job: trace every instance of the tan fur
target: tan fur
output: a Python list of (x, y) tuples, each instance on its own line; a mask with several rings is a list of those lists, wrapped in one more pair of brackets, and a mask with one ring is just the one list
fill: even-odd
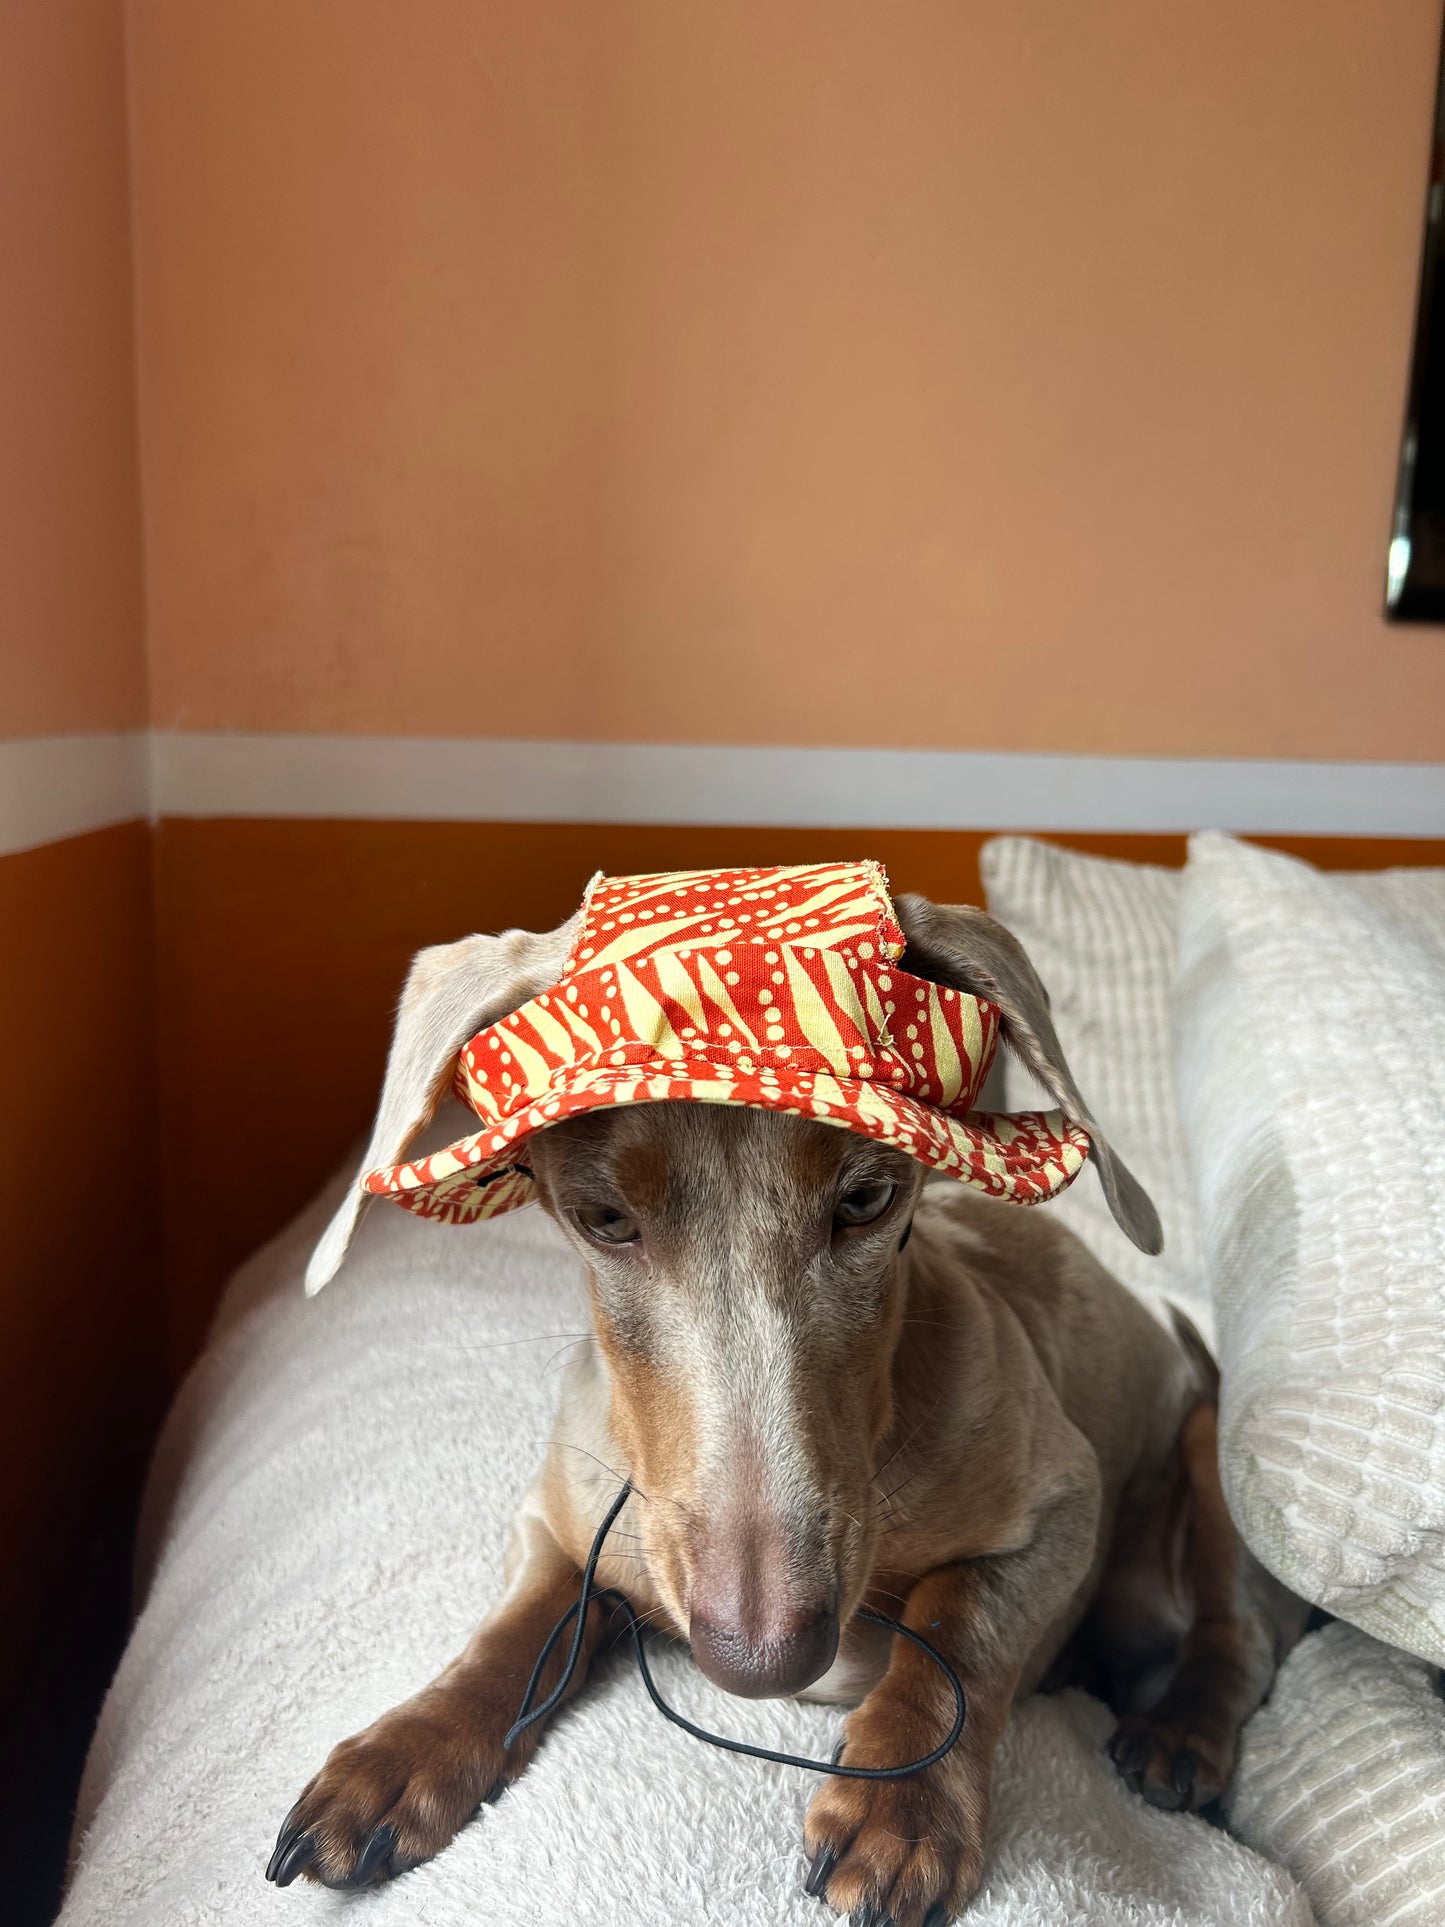
[[(937, 1181), (889, 1146), (798, 1117), (713, 1106), (657, 1104), (599, 1112), (543, 1132), (530, 1147), (540, 1199), (588, 1264), (596, 1338), (570, 1365), (550, 1451), (517, 1526), (506, 1599), (455, 1666), (415, 1699), (335, 1751), (282, 1830), (296, 1869), (335, 1884), (365, 1884), (440, 1849), (494, 1782), (521, 1772), (538, 1732), (501, 1754), (531, 1660), (574, 1589), (597, 1525), (626, 1476), (635, 1485), (598, 1572), (642, 1613), (692, 1641), (699, 1665), (736, 1691), (798, 1691), (855, 1705), (844, 1729), (848, 1764), (892, 1765), (933, 1747), (952, 1716), (948, 1687), (915, 1647), (853, 1618), (863, 1601), (903, 1618), (944, 1649), (968, 1690), (968, 1722), (956, 1750), (927, 1772), (895, 1783), (826, 1780), (807, 1814), (810, 1890), (893, 1927), (936, 1927), (971, 1897), (983, 1875), (992, 1758), (1014, 1697), (1049, 1678), (1086, 1677), (1122, 1714), (1114, 1750), (1124, 1777), (1158, 1805), (1199, 1806), (1218, 1794), (1231, 1769), (1237, 1732), (1300, 1626), (1303, 1610), (1252, 1561), (1229, 1523), (1218, 1484), (1211, 1362), (1193, 1330), (1161, 1324), (1044, 1211), (1019, 1209)], [(990, 967), (1009, 978), (1031, 1050), (1053, 1037), (1026, 963), (995, 942)], [(1106, 1189), (1143, 1241), (1155, 1223), (1147, 1199), (1115, 1158)], [(912, 914), (936, 960), (977, 926)], [(871, 1223), (848, 1223), (838, 1201), (862, 1193), (887, 1199)], [(603, 1242), (586, 1215), (600, 1204), (636, 1236)], [(604, 1636), (595, 1613), (588, 1651)]]

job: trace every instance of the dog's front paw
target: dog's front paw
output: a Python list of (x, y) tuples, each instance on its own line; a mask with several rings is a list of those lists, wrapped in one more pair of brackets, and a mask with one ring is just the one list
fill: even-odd
[[(827, 1901), (857, 1927), (943, 1927), (966, 1905), (980, 1886), (983, 1871), (986, 1800), (975, 1797), (960, 1769), (947, 1761), (916, 1776), (887, 1782), (831, 1778), (813, 1799), (807, 1816), (805, 1838), (810, 1864), (805, 1891)], [(850, 1745), (843, 1757), (848, 1764), (874, 1764)]]
[(509, 1765), (501, 1743), (505, 1723), (435, 1694), (386, 1714), (365, 1731), (338, 1744), (284, 1820), (265, 1877), (284, 1887), (302, 1874), (336, 1889), (363, 1887), (392, 1878), (439, 1853), (485, 1801), (502, 1791)]
[(1109, 1753), (1125, 1783), (1152, 1805), (1167, 1810), (1199, 1810), (1220, 1797), (1233, 1769), (1233, 1737), (1209, 1729), (1208, 1723), (1170, 1720), (1164, 1707), (1150, 1713), (1122, 1717), (1109, 1744)]

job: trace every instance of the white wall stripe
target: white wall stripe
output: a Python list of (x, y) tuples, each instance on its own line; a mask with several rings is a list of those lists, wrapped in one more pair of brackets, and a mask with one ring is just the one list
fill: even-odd
[(149, 804), (148, 737), (144, 732), (74, 734), (0, 742), (0, 855), (9, 854), (146, 816)]
[(1204, 826), (1238, 831), (1445, 837), (1445, 765), (1122, 758), (961, 751), (689, 746), (324, 736), (157, 734), (153, 743), (155, 808), (161, 814), (838, 827), (1186, 831)]
[(1184, 832), (1204, 826), (1244, 832), (1445, 837), (1445, 765), (1103, 757), (961, 751), (760, 748), (217, 733), (136, 732), (0, 742), (0, 853), (8, 853), (142, 816), (498, 821), (606, 822), (739, 826)]

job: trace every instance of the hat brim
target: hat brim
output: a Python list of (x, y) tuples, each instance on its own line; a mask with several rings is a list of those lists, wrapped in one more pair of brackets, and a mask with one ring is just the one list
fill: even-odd
[(782, 1067), (722, 1080), (709, 1065), (658, 1062), (649, 1064), (570, 1066), (544, 1095), (427, 1157), (367, 1173), (364, 1188), (420, 1215), (452, 1223), (474, 1223), (530, 1202), (534, 1188), (523, 1150), (530, 1137), (568, 1119), (609, 1105), (663, 1102), (715, 1103), (765, 1109), (804, 1117), (886, 1142), (945, 1175), (997, 1198), (1019, 1203), (1045, 1202), (1066, 1188), (1082, 1168), (1089, 1150), (1089, 1134), (1056, 1111), (951, 1114), (874, 1081)]

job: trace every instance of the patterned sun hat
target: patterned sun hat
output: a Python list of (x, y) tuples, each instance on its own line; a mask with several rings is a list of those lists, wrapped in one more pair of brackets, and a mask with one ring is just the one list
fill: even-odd
[(865, 863), (595, 878), (586, 895), (579, 935), (558, 984), (474, 1036), (458, 1054), (454, 1092), (480, 1119), (482, 1127), (429, 1156), (366, 1173), (364, 1187), (426, 1217), (468, 1224), (524, 1205), (534, 1193), (525, 1147), (534, 1133), (604, 1105), (680, 1101), (755, 1106), (810, 1118), (887, 1141), (938, 1171), (1000, 1198), (1033, 1204), (1069, 1185), (1088, 1155), (1090, 1136), (1058, 1111), (994, 1114), (975, 1111), (999, 1037), (1000, 1010), (989, 1001), (909, 975), (898, 967), (906, 946), (879, 864)]

